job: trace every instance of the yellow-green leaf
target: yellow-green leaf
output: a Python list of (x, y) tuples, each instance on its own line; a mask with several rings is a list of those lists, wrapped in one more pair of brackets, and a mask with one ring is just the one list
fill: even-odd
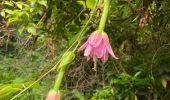
[(14, 4), (10, 1), (5, 1), (4, 5), (5, 4), (9, 6), (13, 6)]
[(25, 28), (26, 27), (22, 26), (18, 28), (19, 35), (21, 35)]
[(45, 0), (38, 0), (38, 3), (44, 6), (48, 5), (47, 4), (47, 1)]
[(1, 13), (2, 18), (3, 17), (5, 17), (5, 12), (3, 10)]
[(4, 13), (5, 12), (8, 14), (13, 14), (13, 11), (9, 9), (4, 9)]
[(96, 1), (97, 0), (86, 0), (87, 7), (91, 9), (94, 8)]
[(26, 27), (28, 28), (26, 28), (28, 32), (34, 35), (38, 35), (36, 33), (36, 28), (34, 24), (32, 23), (31, 23)]
[(90, 9), (91, 9), (95, 6), (96, 0), (86, 0), (86, 3), (84, 0), (80, 0), (76, 2), (84, 6), (85, 7), (86, 7)]
[(167, 86), (167, 79), (163, 76), (161, 76), (160, 79), (161, 82), (163, 87), (166, 88)]
[(16, 2), (16, 6), (20, 9), (24, 8), (23, 7), (22, 2)]
[[(21, 84), (23, 83), (19, 84), (8, 84), (1, 86), (0, 87), (0, 100), (9, 100), (13, 95), (15, 93), (20, 91), (34, 82), (31, 81), (29, 82), (28, 82)], [(34, 88), (38, 88), (39, 86), (39, 84), (36, 84), (32, 87)]]

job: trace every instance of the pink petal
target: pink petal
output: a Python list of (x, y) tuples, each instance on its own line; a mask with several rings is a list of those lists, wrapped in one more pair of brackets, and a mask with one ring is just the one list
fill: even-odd
[(97, 58), (101, 58), (104, 54), (105, 44), (104, 45), (104, 40), (102, 39), (99, 45), (97, 45), (99, 46), (94, 49), (94, 52), (97, 57)]
[(104, 34), (104, 38), (106, 43), (106, 47), (108, 51), (111, 55), (113, 58), (118, 59), (120, 59), (116, 57), (110, 45), (109, 40), (107, 34)]
[(119, 59), (119, 58), (115, 56), (114, 52), (113, 52), (111, 47), (110, 44), (107, 48), (108, 52), (110, 53), (113, 58), (118, 59)]
[(106, 33), (101, 33), (96, 31), (92, 33), (91, 34), (88, 39), (78, 50), (78, 52), (84, 50), (85, 48), (84, 55), (85, 57), (86, 55), (87, 60), (90, 60), (90, 57), (91, 59), (94, 55), (95, 56), (99, 59), (100, 59), (104, 62), (106, 62), (108, 60), (109, 54), (110, 54), (113, 58), (118, 59), (115, 55), (109, 42), (109, 39)]
[(88, 43), (88, 41), (87, 41), (78, 49), (78, 53), (79, 52), (83, 50), (87, 47)]
[(96, 31), (94, 32), (93, 32), (89, 39), (89, 44), (90, 44), (94, 47), (96, 47), (101, 44), (100, 43), (102, 40), (102, 34)]
[(56, 92), (57, 91), (51, 90), (48, 94), (46, 98), (46, 100), (61, 100), (61, 96)]
[(108, 60), (108, 56), (109, 56), (106, 48), (105, 47), (103, 58), (102, 56), (102, 61), (105, 62)]
[(96, 37), (96, 33), (94, 32), (92, 33), (91, 34), (88, 39), (87, 41), (89, 41), (89, 44), (93, 43)]
[(85, 56), (90, 56), (92, 51), (92, 47), (89, 45), (88, 44), (85, 50), (84, 55)]

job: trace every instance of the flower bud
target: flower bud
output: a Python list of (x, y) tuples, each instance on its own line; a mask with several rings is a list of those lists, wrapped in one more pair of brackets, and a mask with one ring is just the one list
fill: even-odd
[(46, 98), (46, 100), (61, 100), (61, 98), (60, 94), (58, 94), (55, 90), (51, 90), (48, 94)]

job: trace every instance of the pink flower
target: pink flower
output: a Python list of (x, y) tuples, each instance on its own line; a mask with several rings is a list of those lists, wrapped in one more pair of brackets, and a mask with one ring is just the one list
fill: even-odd
[(110, 45), (109, 40), (107, 34), (103, 32), (101, 33), (97, 31), (96, 31), (92, 33), (88, 39), (78, 50), (78, 52), (84, 50), (85, 48), (84, 55), (85, 57), (86, 55), (88, 61), (89, 59), (94, 57), (94, 56), (98, 58), (99, 59), (100, 59), (104, 62), (106, 62), (108, 59), (109, 53), (113, 58), (118, 59), (115, 55)]
[(54, 90), (51, 90), (48, 94), (46, 98), (46, 100), (61, 100), (61, 96)]

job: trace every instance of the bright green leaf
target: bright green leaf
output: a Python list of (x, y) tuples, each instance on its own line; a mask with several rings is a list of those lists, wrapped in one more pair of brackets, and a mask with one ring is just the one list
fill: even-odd
[(11, 25), (10, 24), (19, 20), (18, 18), (12, 18), (7, 21), (7, 26)]
[(80, 0), (76, 2), (84, 6), (85, 7), (86, 7), (90, 9), (91, 9), (95, 6), (96, 0), (86, 0), (86, 3), (84, 0)]
[(17, 2), (16, 5), (19, 9), (22, 9), (23, 7), (23, 5), (19, 2)]
[[(8, 100), (12, 97), (14, 93), (21, 91), (22, 89), (32, 84), (33, 82), (34, 81), (29, 81), (31, 82), (28, 82), (20, 84), (8, 84), (1, 86), (0, 87), (0, 100)], [(39, 86), (39, 84), (35, 84), (32, 88), (38, 88)]]
[(13, 14), (13, 11), (9, 9), (4, 9), (5, 12), (9, 14)]
[(1, 13), (2, 18), (3, 17), (5, 17), (5, 12), (3, 10)]
[(141, 73), (142, 72), (137, 72), (134, 76), (134, 78), (138, 77)]
[(4, 5), (5, 4), (11, 6), (15, 5), (10, 1), (5, 1)]
[(161, 82), (163, 87), (166, 88), (167, 86), (167, 81), (168, 81), (165, 76), (161, 76), (160, 79)]
[(21, 35), (25, 28), (22, 24), (21, 28), (20, 26), (18, 30), (19, 34), (20, 35)]
[(87, 7), (91, 9), (94, 8), (96, 1), (97, 0), (86, 0)]
[(47, 6), (47, 1), (45, 0), (38, 0), (38, 3), (42, 5)]
[(28, 32), (34, 34), (32, 35), (36, 35), (36, 28), (32, 26), (28, 27), (27, 26), (27, 30)]

